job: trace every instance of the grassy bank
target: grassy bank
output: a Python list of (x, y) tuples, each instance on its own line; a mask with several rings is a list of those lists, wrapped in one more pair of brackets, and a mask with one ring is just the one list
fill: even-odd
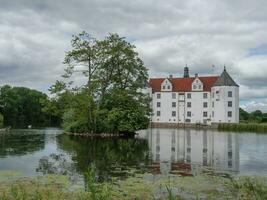
[(117, 180), (112, 183), (96, 183), (92, 180), (94, 179), (88, 180), (87, 191), (84, 190), (82, 186), (73, 186), (69, 181), (68, 177), (64, 176), (52, 175), (33, 178), (21, 179), (14, 181), (0, 181), (0, 199), (3, 200), (85, 200), (114, 200), (151, 199), (168, 199), (172, 200), (191, 199), (233, 199), (256, 200), (267, 199), (267, 184), (265, 178), (242, 177), (234, 180), (233, 179), (213, 176), (204, 175), (193, 177), (183, 177), (171, 176), (167, 177), (155, 176), (151, 174), (144, 174), (142, 175), (136, 175), (125, 180)]
[(267, 133), (267, 123), (239, 123), (237, 124), (219, 124), (218, 129), (224, 131), (232, 131), (249, 132), (254, 132)]

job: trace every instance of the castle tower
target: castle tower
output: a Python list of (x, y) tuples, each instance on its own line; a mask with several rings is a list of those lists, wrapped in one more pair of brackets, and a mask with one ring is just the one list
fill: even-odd
[(225, 66), (224, 69), (222, 73), (211, 89), (211, 101), (212, 105), (211, 108), (212, 112), (211, 117), (212, 122), (223, 123), (238, 123), (239, 121), (239, 87), (234, 81), (231, 77), (226, 70)]
[(184, 69), (184, 78), (188, 78), (189, 76), (189, 68), (186, 66)]

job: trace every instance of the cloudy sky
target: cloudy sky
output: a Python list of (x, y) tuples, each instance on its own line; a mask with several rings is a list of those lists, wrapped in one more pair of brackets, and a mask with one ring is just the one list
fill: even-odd
[[(138, 51), (145, 64), (149, 69), (150, 76), (156, 77), (171, 74), (175, 76), (181, 76), (185, 63), (189, 66), (191, 74), (199, 73), (200, 75), (217, 74), (221, 73), (225, 64), (228, 71), (240, 86), (241, 106), (249, 111), (257, 109), (267, 111), (267, 0), (156, 0), (21, 0), (0, 0), (0, 84), (7, 84), (30, 87), (46, 92), (50, 85), (60, 78), (64, 68), (63, 64), (64, 52), (70, 49), (71, 36), (84, 30), (100, 39), (110, 32), (120, 34), (136, 45)], [(214, 70), (211, 65), (215, 65)]]

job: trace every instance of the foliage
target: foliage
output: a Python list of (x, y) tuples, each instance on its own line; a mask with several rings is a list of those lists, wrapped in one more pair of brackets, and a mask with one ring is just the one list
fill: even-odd
[(260, 124), (256, 123), (243, 123), (235, 124), (231, 124), (227, 123), (229, 124), (219, 124), (218, 128), (219, 130), (232, 131), (237, 131), (254, 132), (258, 132), (267, 133), (267, 124), (265, 123)]
[[(147, 70), (144, 66), (142, 60), (139, 58), (134, 46), (116, 34), (109, 34), (104, 40), (98, 40), (92, 37), (87, 32), (83, 32), (73, 38), (71, 42), (72, 50), (67, 52), (64, 61), (67, 67), (63, 76), (64, 80), (56, 82), (50, 89), (51, 93), (55, 95), (55, 100), (65, 107), (60, 108), (63, 118), (63, 126), (65, 130), (71, 132), (94, 133), (133, 133), (137, 130), (146, 128), (148, 126), (150, 111), (149, 106), (150, 100), (148, 96), (139, 92), (146, 87), (148, 77)], [(81, 72), (79, 83), (73, 81)], [(85, 83), (81, 84), (82, 79)]]
[(154, 179), (152, 174), (137, 174), (133, 177), (128, 178), (124, 180), (113, 180), (113, 182), (107, 182), (101, 183), (97, 181), (96, 171), (90, 168), (88, 172), (89, 174), (86, 180), (90, 179), (90, 189), (84, 191), (81, 186), (73, 186), (67, 176), (50, 175), (28, 179), (23, 178), (16, 181), (0, 181), (0, 199), (6, 200), (27, 199), (38, 200), (36, 199), (51, 200), (57, 200), (61, 199), (70, 200), (96, 200), (105, 199), (118, 200), (122, 199), (126, 200), (137, 199), (157, 199), (161, 200), (166, 199), (209, 199), (213, 200), (220, 199), (265, 200), (267, 196), (267, 189), (266, 178), (252, 177), (227, 178), (201, 175), (202, 176), (190, 177), (182, 177), (172, 176), (166, 177), (162, 176)]
[(236, 180), (233, 179), (232, 182), (233, 189), (236, 193), (237, 195), (236, 199), (249, 200), (255, 199), (256, 200), (262, 200), (267, 199), (267, 187), (266, 182), (261, 179), (257, 179), (253, 177), (242, 177)]
[(239, 108), (240, 117), (240, 121), (242, 122), (253, 123), (260, 123), (267, 122), (267, 113), (263, 113), (262, 111), (258, 110), (254, 111), (250, 113), (247, 112), (241, 108)]
[(42, 110), (43, 107), (41, 102), (49, 101), (47, 95), (38, 91), (23, 87), (13, 87), (6, 85), (1, 87), (0, 92), (0, 104), (1, 112), (3, 116), (4, 120), (4, 126), (10, 126), (15, 128), (19, 127), (24, 128), (30, 125), (37, 127), (47, 126), (51, 125), (50, 116)]
[(112, 189), (112, 183), (107, 184), (103, 183), (98, 183), (97, 177), (95, 164), (93, 163), (92, 163), (85, 175), (86, 179), (86, 182), (87, 190), (89, 193), (89, 198), (93, 200), (106, 200), (110, 199), (110, 192)]
[(3, 127), (4, 119), (2, 114), (0, 112), (0, 128), (2, 128)]

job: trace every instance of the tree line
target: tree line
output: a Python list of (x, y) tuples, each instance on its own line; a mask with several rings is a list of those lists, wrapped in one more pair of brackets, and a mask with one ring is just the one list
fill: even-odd
[(264, 113), (260, 110), (256, 110), (250, 113), (241, 108), (239, 109), (240, 117), (240, 122), (253, 123), (267, 123), (267, 113)]
[(52, 112), (50, 113), (44, 110), (45, 106), (44, 103), (50, 101), (47, 95), (39, 91), (31, 89), (24, 87), (12, 87), (8, 85), (5, 85), (0, 88), (0, 127), (25, 128), (30, 125), (34, 127), (55, 126), (60, 126), (60, 116), (55, 116)]

